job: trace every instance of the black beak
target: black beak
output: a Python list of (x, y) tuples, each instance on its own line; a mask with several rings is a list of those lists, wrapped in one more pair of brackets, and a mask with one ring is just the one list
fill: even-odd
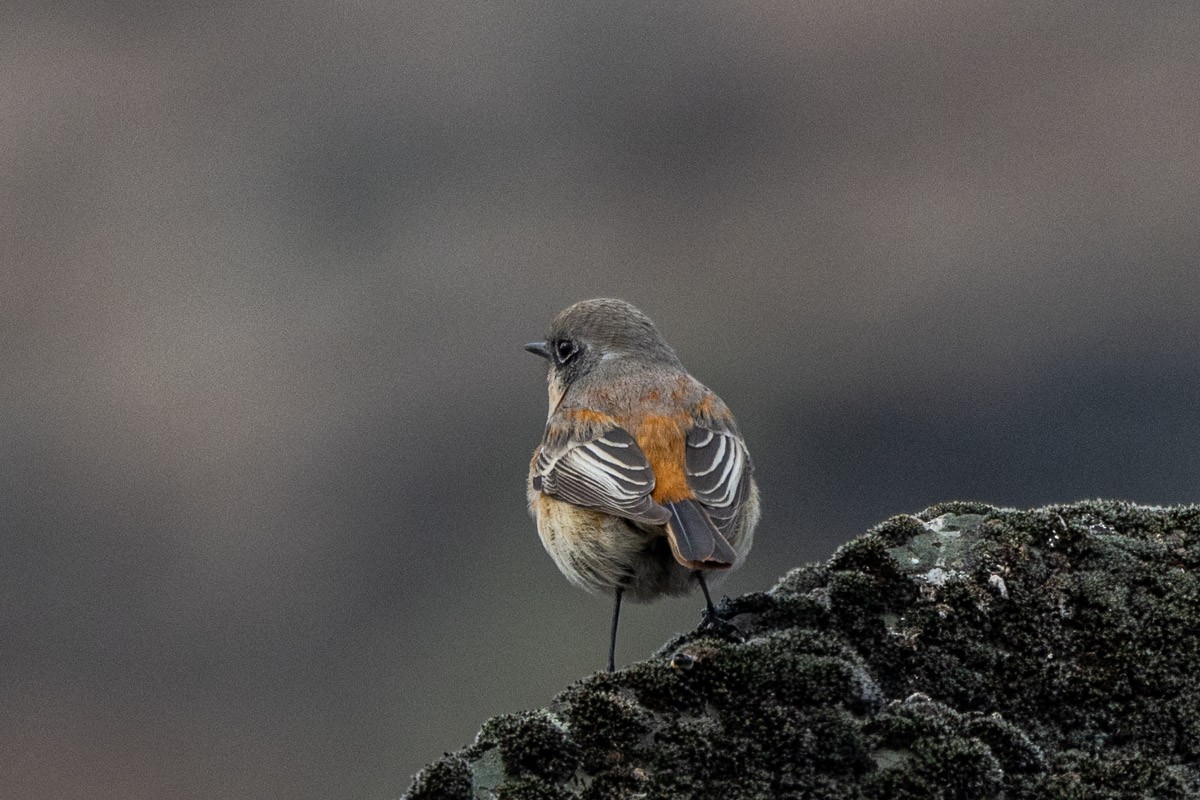
[(547, 343), (543, 341), (539, 341), (535, 342), (531, 342), (525, 345), (524, 349), (529, 352), (544, 358), (549, 358), (549, 351)]

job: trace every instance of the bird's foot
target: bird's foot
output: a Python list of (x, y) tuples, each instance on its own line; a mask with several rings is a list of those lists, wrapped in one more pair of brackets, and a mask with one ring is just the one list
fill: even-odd
[[(724, 615), (713, 603), (703, 572), (698, 571), (694, 574), (703, 592), (706, 605), (700, 625), (696, 628), (698, 632), (713, 632), (720, 636), (738, 641), (744, 641), (744, 637), (741, 632), (736, 626), (724, 619)], [(727, 598), (722, 598), (721, 607), (727, 608)]]
[(724, 618), (719, 610), (710, 604), (705, 609), (702, 614), (702, 620), (697, 627), (696, 632), (713, 633), (721, 637), (741, 642), (746, 639), (738, 627)]

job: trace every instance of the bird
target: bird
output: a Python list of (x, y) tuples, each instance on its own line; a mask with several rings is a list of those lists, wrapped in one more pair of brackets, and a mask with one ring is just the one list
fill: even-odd
[(716, 394), (692, 376), (646, 314), (622, 299), (602, 298), (576, 302), (554, 317), (547, 338), (524, 345), (526, 350), (546, 359), (549, 410), (543, 436), (530, 461), (526, 497), (541, 543), (563, 575), (572, 583), (590, 592), (614, 596), (607, 667), (613, 673), (622, 598), (640, 602), (690, 593), (698, 584), (707, 603), (702, 626), (725, 627), (711, 599), (708, 576), (723, 576), (741, 565), (750, 549), (760, 514), (760, 499), (749, 454), (731, 411)]

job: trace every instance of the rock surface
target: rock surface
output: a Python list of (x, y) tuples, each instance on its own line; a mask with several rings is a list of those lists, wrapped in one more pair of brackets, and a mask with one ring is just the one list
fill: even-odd
[(496, 717), (485, 724), (474, 744), (423, 769), (406, 796), (410, 800), (689, 798), (1005, 798), (1184, 798), (1200, 796), (1200, 506), (1154, 508), (1102, 500), (1023, 511), (1004, 510), (976, 503), (947, 503), (914, 515), (896, 516), (842, 547), (826, 565), (794, 568), (773, 589), (724, 602), (725, 615), (746, 635), (741, 643), (698, 632), (677, 637), (652, 658), (611, 675), (595, 674), (569, 687), (546, 709)]

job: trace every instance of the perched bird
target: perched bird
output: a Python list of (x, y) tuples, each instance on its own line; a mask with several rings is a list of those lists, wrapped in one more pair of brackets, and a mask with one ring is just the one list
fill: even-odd
[(548, 360), (549, 412), (543, 438), (531, 461), (527, 490), (529, 509), (544, 547), (569, 581), (591, 592), (612, 592), (615, 598), (607, 669), (614, 670), (617, 627), (623, 595), (644, 603), (663, 595), (682, 595), (698, 584), (706, 597), (705, 623), (720, 626), (705, 577), (710, 572), (725, 573), (740, 565), (749, 550), (760, 513), (758, 494), (747, 449), (729, 409), (716, 395), (689, 374), (647, 316), (627, 302), (610, 298), (578, 302), (558, 314), (545, 341), (528, 343), (525, 349)]

